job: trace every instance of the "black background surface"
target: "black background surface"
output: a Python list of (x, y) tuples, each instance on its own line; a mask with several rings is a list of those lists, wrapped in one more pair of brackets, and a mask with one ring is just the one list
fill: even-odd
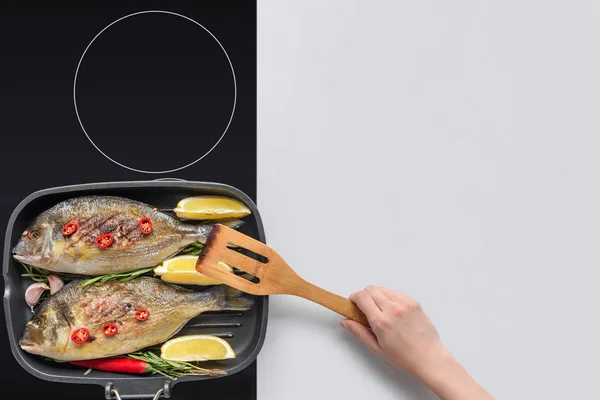
[[(0, 226), (4, 233), (10, 213), (25, 196), (39, 189), (81, 183), (168, 178), (220, 182), (235, 186), (256, 200), (256, 1), (214, 1), (186, 7), (176, 2), (128, 2), (126, 6), (69, 8), (62, 6), (21, 8), (0, 5), (0, 168), (3, 186), (0, 195)], [(200, 23), (214, 35), (226, 50), (233, 65), (237, 82), (237, 103), (231, 124), (219, 144), (200, 161), (186, 168), (167, 174), (140, 173), (115, 164), (100, 153), (87, 138), (78, 122), (73, 100), (73, 83), (77, 66), (83, 52), (93, 38), (110, 23), (126, 15), (146, 10), (164, 10), (184, 15)], [(78, 80), (78, 109), (86, 130), (97, 146), (115, 160), (135, 169), (162, 171), (183, 166), (202, 156), (214, 145), (225, 129), (233, 104), (233, 80), (226, 58), (214, 40), (202, 29), (182, 19), (154, 15), (125, 24), (117, 23), (98, 38), (84, 58)], [(10, 351), (2, 308), (0, 388), (2, 397), (23, 398), (58, 397), (67, 399), (104, 398), (103, 387), (96, 385), (77, 385), (48, 382), (31, 376), (18, 365)], [(211, 398), (228, 399), (256, 399), (256, 363), (238, 374), (214, 381), (177, 384), (173, 390), (173, 399)]]

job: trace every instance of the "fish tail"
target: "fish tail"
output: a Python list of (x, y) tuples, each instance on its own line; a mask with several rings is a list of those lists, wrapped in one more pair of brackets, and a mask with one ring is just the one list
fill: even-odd
[(227, 310), (244, 311), (251, 308), (254, 302), (252, 296), (227, 285), (223, 284), (221, 285), (213, 286), (214, 295), (217, 300), (216, 306), (217, 310)]
[(231, 218), (230, 219), (226, 219), (220, 220), (214, 224), (218, 223), (226, 226), (233, 229), (237, 229), (241, 227), (244, 223), (245, 222), (239, 219)]
[(204, 244), (213, 228), (216, 224), (220, 224), (224, 225), (233, 229), (237, 229), (243, 225), (244, 221), (234, 218), (230, 218), (228, 219), (224, 219), (203, 224), (191, 228), (193, 231), (193, 235), (199, 243)]

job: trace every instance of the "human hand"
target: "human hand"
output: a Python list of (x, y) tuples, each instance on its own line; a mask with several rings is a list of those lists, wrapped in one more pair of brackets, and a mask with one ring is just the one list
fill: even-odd
[(494, 399), (472, 380), (443, 344), (436, 328), (417, 301), (403, 293), (385, 288), (368, 286), (363, 290), (352, 294), (350, 298), (367, 317), (371, 329), (355, 321), (343, 320), (340, 324), (354, 334), (364, 345), (390, 363), (425, 383), (442, 399), (480, 400), (481, 399)]
[(367, 318), (372, 331), (357, 322), (350, 320), (341, 321), (342, 326), (348, 329), (367, 347), (395, 366), (418, 378), (434, 364), (450, 360), (451, 357), (442, 344), (437, 330), (418, 302), (407, 295), (390, 289), (368, 286), (364, 290), (352, 294), (350, 298), (363, 312)]

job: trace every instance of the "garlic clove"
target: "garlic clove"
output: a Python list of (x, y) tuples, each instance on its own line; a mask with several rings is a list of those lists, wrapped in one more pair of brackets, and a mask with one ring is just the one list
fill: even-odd
[(27, 303), (30, 307), (33, 313), (33, 308), (38, 302), (43, 292), (50, 289), (50, 287), (44, 283), (32, 283), (27, 289), (25, 293), (25, 299)]
[(50, 294), (52, 295), (62, 288), (64, 286), (64, 282), (59, 276), (55, 275), (50, 275), (47, 277), (49, 282), (50, 288)]

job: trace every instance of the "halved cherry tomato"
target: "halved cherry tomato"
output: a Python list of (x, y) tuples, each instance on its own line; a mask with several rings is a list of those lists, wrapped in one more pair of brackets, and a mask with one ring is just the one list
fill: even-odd
[(102, 333), (106, 336), (113, 336), (117, 334), (118, 332), (118, 328), (115, 324), (109, 323), (105, 324), (104, 324), (102, 328)]
[(82, 344), (86, 342), (89, 339), (90, 335), (88, 329), (84, 327), (81, 327), (74, 331), (72, 335), (71, 334), (71, 339), (74, 343), (78, 344)]
[(141, 219), (139, 223), (140, 229), (143, 234), (147, 234), (151, 233), (153, 229), (152, 222), (149, 217), (145, 217)]
[(68, 236), (69, 236), (76, 232), (78, 228), (78, 224), (75, 222), (70, 222), (63, 226), (62, 231), (63, 235)]
[(109, 233), (107, 233), (97, 237), (96, 242), (98, 247), (101, 248), (105, 248), (113, 244), (114, 241), (114, 237)]
[(135, 315), (136, 317), (139, 321), (143, 321), (147, 320), (149, 316), (149, 312), (147, 309), (143, 308), (142, 308), (138, 310), (137, 310)]

